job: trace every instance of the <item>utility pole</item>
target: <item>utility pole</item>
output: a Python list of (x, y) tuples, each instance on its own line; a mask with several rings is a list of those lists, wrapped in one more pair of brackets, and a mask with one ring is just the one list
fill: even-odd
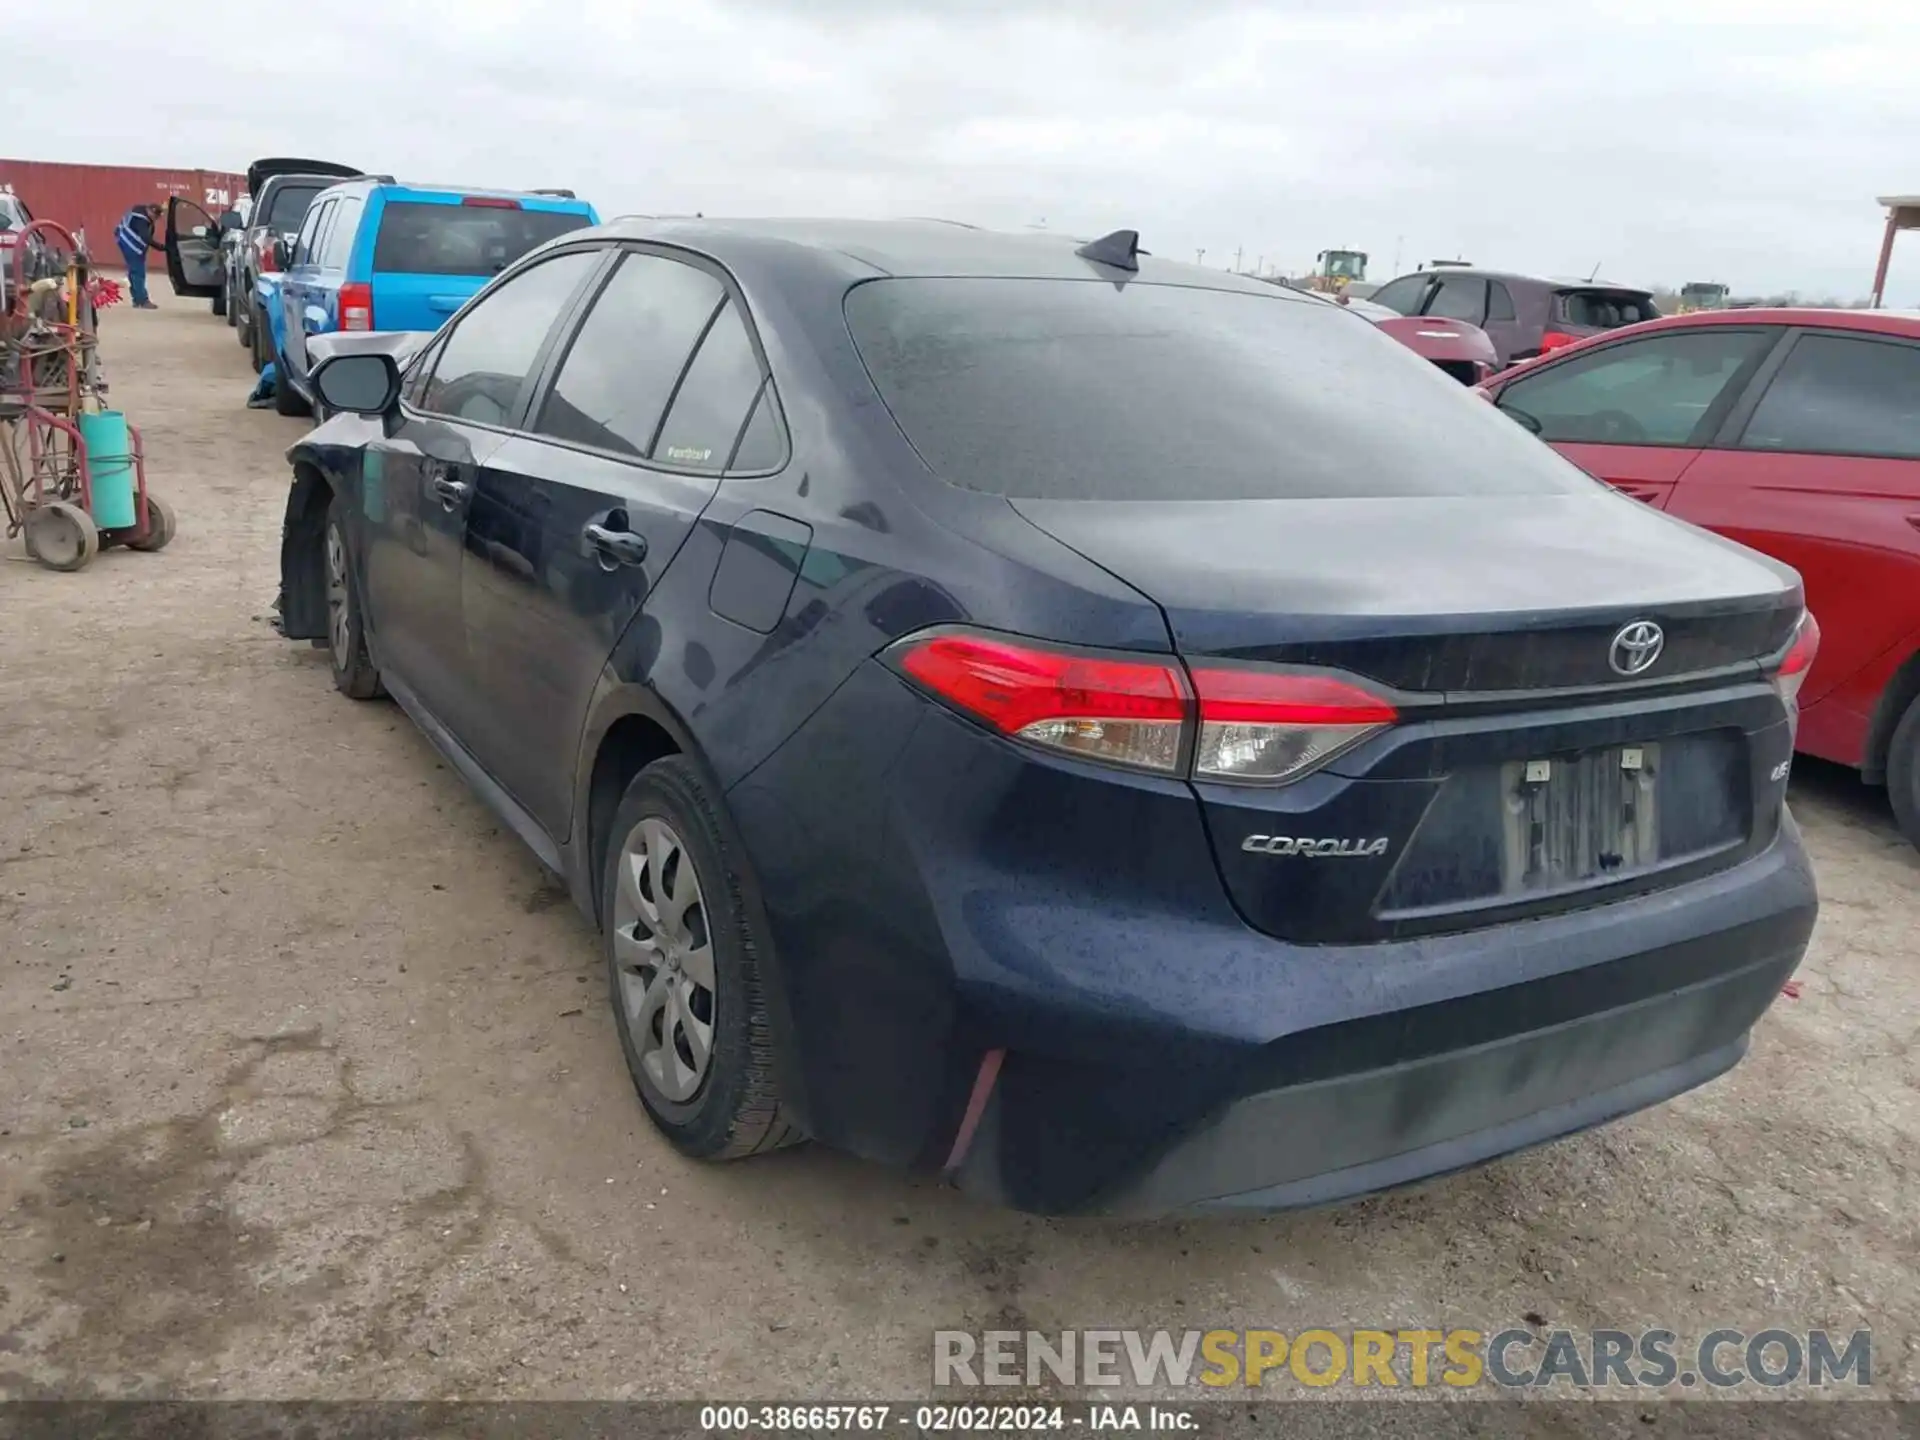
[(1237, 274), (1242, 271), (1243, 247), (1236, 247), (1234, 269)]
[(1401, 270), (1404, 236), (1397, 236), (1393, 265), (1393, 274), (1397, 275)]
[(1265, 275), (1264, 254), (1261, 254), (1258, 258), (1256, 265), (1256, 275)]
[(1196, 251), (1196, 264), (1204, 264), (1204, 254), (1206, 253), (1204, 248), (1198, 248)]

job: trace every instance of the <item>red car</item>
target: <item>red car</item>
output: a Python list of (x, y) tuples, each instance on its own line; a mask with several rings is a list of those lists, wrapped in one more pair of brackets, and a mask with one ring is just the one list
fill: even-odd
[(1408, 316), (1366, 300), (1341, 299), (1336, 302), (1373, 324), (1465, 385), (1477, 385), (1500, 368), (1495, 347), (1487, 333), (1474, 324), (1437, 317)]
[(1585, 470), (1628, 495), (1778, 558), (1799, 570), (1823, 639), (1801, 694), (1797, 750), (1854, 767), (1871, 783), (1886, 784), (1903, 833), (1920, 845), (1920, 313), (1756, 308), (1668, 317), (1607, 333), (1498, 375), (1480, 388), (1495, 404)]

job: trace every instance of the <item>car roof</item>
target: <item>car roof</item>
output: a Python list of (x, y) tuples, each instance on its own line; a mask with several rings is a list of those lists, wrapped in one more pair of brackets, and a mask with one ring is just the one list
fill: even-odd
[(1649, 296), (1653, 293), (1646, 287), (1599, 277), (1591, 279), (1580, 277), (1556, 277), (1474, 266), (1445, 265), (1396, 276), (1395, 280), (1414, 275), (1429, 275), (1434, 276), (1463, 275), (1501, 281), (1505, 283), (1538, 286), (1556, 290), (1571, 289), (1596, 289), (1628, 292)]
[[(570, 241), (593, 238), (659, 242), (693, 249), (729, 266), (743, 262), (804, 267), (853, 279), (877, 277), (970, 277), (1102, 279), (1124, 283), (1129, 273), (1080, 258), (1074, 251), (1093, 237), (1068, 236), (1055, 232), (1002, 232), (939, 219), (869, 220), (827, 219), (728, 219), (624, 216), (566, 237)], [(1142, 283), (1194, 286), (1312, 303), (1308, 297), (1254, 278), (1161, 258), (1142, 249), (1132, 279)]]
[(400, 198), (479, 197), (495, 197), (528, 202), (536, 208), (585, 211), (591, 208), (588, 202), (576, 196), (564, 196), (557, 193), (503, 188), (400, 181), (386, 175), (368, 175), (337, 182), (327, 188), (343, 191), (366, 190), (382, 190)]
[(1664, 317), (1605, 332), (1605, 338), (1615, 338), (1630, 330), (1636, 334), (1657, 330), (1717, 325), (1782, 325), (1845, 329), (1920, 338), (1920, 310), (1858, 310), (1807, 306), (1799, 307), (1766, 307), (1705, 311)]

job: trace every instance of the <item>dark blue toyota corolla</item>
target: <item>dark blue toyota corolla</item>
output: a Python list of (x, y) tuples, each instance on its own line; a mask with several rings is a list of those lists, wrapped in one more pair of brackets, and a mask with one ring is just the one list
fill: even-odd
[(292, 447), (281, 604), (284, 633), (330, 647), (336, 684), (356, 699), (388, 693), (572, 892), (602, 933), (621, 1042), (643, 1106), (682, 1151), (720, 1160), (810, 1137), (882, 1162), (944, 1172), (973, 1193), (1039, 1212), (1268, 1208), (1325, 1202), (1442, 1173), (1636, 1111), (1724, 1073), (1804, 952), (1817, 910), (1813, 879), (1784, 802), (1798, 689), (1818, 640), (1792, 571), (1609, 491), (1360, 317), (1274, 286), (1146, 257), (1129, 231), (1086, 244), (937, 223), (633, 222), (573, 233), (514, 264), (433, 337), (341, 338), (313, 380), (333, 418)]

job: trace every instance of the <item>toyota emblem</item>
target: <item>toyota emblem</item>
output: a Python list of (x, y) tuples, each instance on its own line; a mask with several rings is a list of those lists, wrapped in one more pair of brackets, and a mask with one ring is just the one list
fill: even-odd
[(1659, 625), (1648, 621), (1637, 621), (1622, 627), (1613, 639), (1609, 655), (1610, 667), (1618, 674), (1629, 677), (1643, 674), (1654, 666), (1663, 651), (1664, 633)]

